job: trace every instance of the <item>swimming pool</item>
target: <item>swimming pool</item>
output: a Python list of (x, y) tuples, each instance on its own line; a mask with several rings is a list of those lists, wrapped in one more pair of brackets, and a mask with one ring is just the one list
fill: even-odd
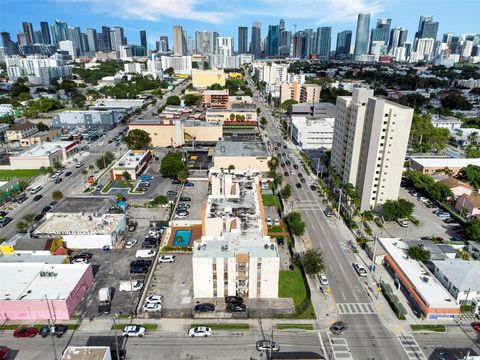
[(189, 246), (192, 232), (191, 230), (177, 230), (174, 237), (173, 241), (173, 245), (176, 246)]

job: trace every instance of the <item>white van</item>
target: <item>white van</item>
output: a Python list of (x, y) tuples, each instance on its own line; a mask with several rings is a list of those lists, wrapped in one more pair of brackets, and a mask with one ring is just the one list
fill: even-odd
[(155, 256), (156, 252), (154, 249), (139, 249), (141, 250), (137, 250), (136, 253), (135, 257), (138, 258), (151, 258)]
[(42, 191), (43, 187), (39, 185), (40, 186), (33, 187), (30, 189), (30, 193), (33, 194), (34, 194), (38, 193), (41, 189)]
[(120, 282), (119, 291), (124, 292), (134, 291), (138, 291), (142, 290), (143, 286), (144, 285), (142, 281), (136, 280), (131, 280), (133, 281), (127, 280), (126, 281), (122, 281)]

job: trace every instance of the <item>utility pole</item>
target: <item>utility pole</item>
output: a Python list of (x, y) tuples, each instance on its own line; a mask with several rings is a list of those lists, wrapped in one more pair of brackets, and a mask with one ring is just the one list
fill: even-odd
[(119, 359), (121, 358), (120, 353), (119, 347), (117, 334), (116, 319), (118, 315), (119, 314), (115, 313), (112, 319), (113, 319), (114, 330), (115, 342), (116, 349), (117, 353), (117, 358)]
[(49, 313), (48, 328), (49, 328), (50, 336), (52, 344), (52, 348), (54, 356), (54, 360), (58, 360), (57, 354), (56, 352), (56, 348), (53, 331), (51, 330), (54, 328), (54, 324), (52, 316), (52, 313), (50, 308), (50, 304), (49, 304), (47, 295), (45, 293), (45, 297), (47, 304), (47, 306)]

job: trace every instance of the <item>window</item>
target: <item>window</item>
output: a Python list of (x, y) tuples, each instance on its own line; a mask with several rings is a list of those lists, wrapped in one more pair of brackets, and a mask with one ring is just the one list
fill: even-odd
[(262, 264), (263, 263), (259, 262), (257, 264), (257, 269), (261, 269), (262, 268)]
[(212, 264), (212, 270), (215, 271), (216, 271), (216, 263)]

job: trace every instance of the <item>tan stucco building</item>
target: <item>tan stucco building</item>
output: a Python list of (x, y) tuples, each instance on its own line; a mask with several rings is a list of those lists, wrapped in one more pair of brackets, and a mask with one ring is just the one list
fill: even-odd
[(74, 142), (62, 141), (54, 142), (39, 143), (20, 153), (18, 155), (10, 156), (10, 169), (38, 169), (42, 167), (53, 167), (55, 162), (63, 163), (80, 151), (78, 145)]
[(246, 171), (256, 171), (265, 172), (269, 171), (268, 163), (272, 158), (263, 142), (244, 142), (218, 141), (213, 157), (214, 167), (218, 169), (227, 169), (231, 165), (235, 166), (235, 170)]
[(253, 104), (237, 104), (233, 105), (226, 109), (218, 108), (207, 108), (205, 118), (207, 122), (220, 122), (233, 121), (252, 122), (257, 123), (257, 118), (256, 106)]
[(22, 139), (34, 134), (39, 131), (38, 130), (37, 125), (31, 123), (27, 121), (28, 122), (20, 123), (16, 124), (7, 130), (6, 129), (5, 134), (7, 141), (11, 142), (15, 141), (19, 141)]
[(138, 175), (140, 175), (144, 169), (148, 166), (148, 164), (152, 158), (151, 150), (130, 150), (122, 156), (113, 166), (110, 170), (110, 178), (114, 180), (118, 180), (123, 178), (125, 172), (127, 172), (132, 180), (136, 180)]
[(50, 142), (52, 141), (57, 137), (59, 137), (61, 133), (61, 129), (52, 129), (45, 131), (41, 132), (37, 132), (30, 136), (20, 139), (20, 146), (23, 147), (29, 147), (38, 143), (46, 142)]

